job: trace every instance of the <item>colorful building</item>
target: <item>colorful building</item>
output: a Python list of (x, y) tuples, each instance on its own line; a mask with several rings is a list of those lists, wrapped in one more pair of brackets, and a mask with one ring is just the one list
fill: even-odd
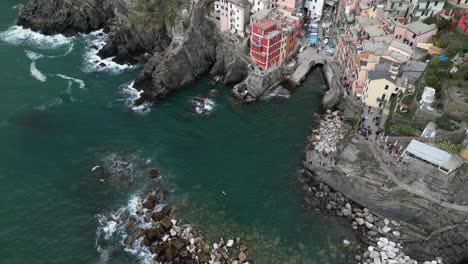
[(324, 0), (304, 0), (304, 12), (305, 10), (307, 16), (311, 18), (313, 20), (318, 21), (321, 19), (322, 15), (323, 8), (324, 4)]
[(425, 43), (429, 41), (430, 37), (436, 34), (438, 29), (435, 24), (428, 25), (424, 23), (418, 21), (404, 25), (401, 24), (395, 21), (392, 21), (393, 25), (389, 26), (392, 28), (394, 39), (402, 42), (409, 45), (411, 47), (416, 47), (420, 43)]
[(399, 70), (400, 64), (391, 64), (387, 69), (385, 65), (380, 65), (376, 66), (376, 70), (368, 72), (367, 78), (365, 83), (363, 92), (362, 97), (362, 101), (368, 106), (379, 108), (385, 107), (389, 102), (392, 96), (405, 91), (405, 88), (398, 85), (397, 82), (397, 77)]
[(227, 33), (236, 34), (242, 37), (246, 36), (245, 35), (245, 27), (249, 21), (251, 5), (247, 0), (221, 0), (215, 4), (215, 10), (219, 10), (220, 18), (220, 31)]
[(412, 1), (409, 8), (408, 15), (408, 20), (412, 22), (414, 21), (418, 21), (423, 20), (426, 18), (431, 17), (440, 12), (443, 8), (445, 4), (445, 0), (412, 0)]
[(268, 69), (274, 66), (281, 64), (283, 60), (287, 59), (291, 53), (295, 50), (300, 32), (301, 28), (301, 17), (285, 16), (281, 10), (262, 10), (251, 16), (251, 47), (250, 56), (257, 65), (264, 69)]
[(277, 26), (275, 21), (268, 19), (261, 22), (252, 25), (251, 36), (251, 50), (250, 55), (257, 65), (265, 69), (267, 69), (271, 67), (279, 64), (280, 60), (280, 53), (282, 34), (281, 36), (281, 31)]

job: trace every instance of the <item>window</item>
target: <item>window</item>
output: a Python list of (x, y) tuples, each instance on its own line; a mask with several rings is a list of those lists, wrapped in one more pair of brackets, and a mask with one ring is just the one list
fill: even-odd
[(410, 42), (410, 46), (412, 47), (413, 46), (413, 42)]
[(414, 33), (412, 37), (413, 39), (416, 38), (416, 33)]
[(383, 89), (388, 90), (389, 89), (389, 85), (385, 85), (385, 88)]
[(381, 99), (384, 100), (385, 100), (386, 96), (386, 94), (383, 94)]
[(399, 3), (398, 7), (402, 7), (402, 3)]
[(391, 9), (393, 9), (395, 5), (395, 3), (392, 3), (391, 5)]
[(395, 91), (398, 91), (400, 89), (397, 87), (395, 87)]
[(438, 5), (438, 1), (435, 1), (434, 6), (437, 6)]

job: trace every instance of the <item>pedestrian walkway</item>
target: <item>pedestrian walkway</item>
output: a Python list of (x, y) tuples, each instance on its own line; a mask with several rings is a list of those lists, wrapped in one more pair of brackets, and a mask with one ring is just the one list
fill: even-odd
[(298, 54), (297, 59), (298, 66), (291, 76), (288, 79), (296, 85), (299, 85), (309, 72), (311, 68), (318, 64), (324, 64), (327, 59), (325, 55), (317, 52), (317, 49), (309, 47), (307, 47), (304, 51)]

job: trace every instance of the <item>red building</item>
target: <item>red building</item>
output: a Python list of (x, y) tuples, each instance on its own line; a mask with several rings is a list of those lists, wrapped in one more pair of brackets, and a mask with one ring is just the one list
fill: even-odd
[(251, 48), (250, 55), (252, 59), (256, 62), (256, 64), (265, 69), (267, 69), (274, 65), (278, 65), (280, 61), (281, 37), (281, 31), (276, 22), (268, 19), (257, 23), (252, 23), (251, 36)]
[(268, 69), (275, 65), (279, 65), (296, 49), (302, 25), (302, 16), (290, 14), (281, 10), (270, 10), (269, 13), (261, 15), (253, 15), (251, 18), (251, 27), (250, 34), (251, 46), (250, 57), (257, 65), (264, 69)]

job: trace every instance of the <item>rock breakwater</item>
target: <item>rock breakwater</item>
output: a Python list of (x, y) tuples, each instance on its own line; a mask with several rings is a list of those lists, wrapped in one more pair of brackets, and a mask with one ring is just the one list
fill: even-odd
[(200, 230), (189, 224), (184, 224), (173, 218), (174, 207), (170, 205), (167, 199), (170, 192), (163, 189), (155, 188), (144, 197), (135, 196), (131, 198), (128, 206), (106, 215), (99, 215), (100, 227), (98, 231), (98, 240), (103, 239), (108, 242), (112, 237), (116, 238), (126, 251), (136, 256), (143, 263), (201, 263), (234, 264), (249, 263), (248, 250), (239, 237), (228, 239), (221, 238), (211, 246), (205, 241)]
[[(354, 256), (357, 263), (377, 264), (382, 264), (386, 263), (391, 264), (416, 264), (419, 262), (404, 253), (404, 244), (399, 222), (380, 216), (370, 210), (359, 205), (341, 193), (317, 179), (312, 172), (307, 169), (303, 169), (299, 178), (300, 182), (303, 184), (303, 188), (306, 192), (305, 201), (308, 208), (326, 212), (346, 220), (345, 222), (350, 223), (351, 228), (356, 231), (363, 243), (368, 245), (367, 250), (361, 254)], [(436, 258), (435, 260), (427, 261), (423, 264), (433, 264), (442, 263), (442, 258)]]

